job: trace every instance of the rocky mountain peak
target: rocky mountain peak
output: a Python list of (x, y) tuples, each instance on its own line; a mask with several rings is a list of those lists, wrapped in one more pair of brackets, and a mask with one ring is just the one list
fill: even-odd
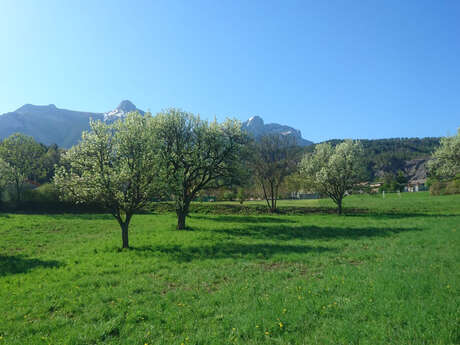
[(104, 121), (112, 121), (122, 117), (126, 114), (130, 112), (137, 111), (142, 114), (145, 112), (141, 110), (136, 107), (131, 101), (127, 100), (123, 100), (118, 106), (118, 107), (111, 111), (104, 113)]
[(116, 109), (117, 110), (122, 111), (126, 113), (134, 111), (136, 111), (137, 108), (136, 107), (131, 101), (127, 100), (123, 100), (118, 106)]
[(256, 115), (249, 118), (245, 123), (247, 127), (260, 127), (264, 125), (264, 122), (262, 118)]
[(278, 134), (280, 135), (294, 138), (297, 143), (301, 146), (307, 146), (313, 144), (311, 141), (306, 140), (302, 138), (300, 130), (298, 130), (289, 126), (273, 123), (265, 124), (263, 119), (258, 116), (253, 116), (244, 122), (242, 128), (255, 138), (259, 138), (262, 136), (270, 134)]

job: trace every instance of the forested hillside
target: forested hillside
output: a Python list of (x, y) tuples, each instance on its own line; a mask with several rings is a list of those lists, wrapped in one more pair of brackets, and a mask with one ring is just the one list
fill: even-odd
[[(416, 159), (428, 159), (440, 143), (440, 138), (431, 137), (425, 138), (406, 138), (374, 139), (373, 140), (365, 139), (361, 140), (365, 153), (366, 158), (368, 179), (373, 180), (388, 173), (395, 174), (400, 170), (404, 170), (406, 165), (406, 161)], [(327, 141), (335, 145), (340, 144), (343, 140), (336, 139)], [(312, 152), (315, 145), (304, 148), (306, 152)]]

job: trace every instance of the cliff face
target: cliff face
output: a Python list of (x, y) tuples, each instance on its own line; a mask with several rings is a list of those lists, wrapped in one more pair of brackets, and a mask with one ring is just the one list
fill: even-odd
[(401, 165), (397, 168), (393, 168), (386, 170), (378, 170), (375, 174), (377, 177), (382, 178), (389, 173), (396, 175), (400, 170), (404, 173), (408, 180), (408, 182), (425, 182), (427, 178), (427, 162), (430, 160), (427, 158), (418, 158), (420, 159), (415, 159), (403, 161)]
[(428, 161), (428, 159), (414, 159), (405, 162), (405, 166), (404, 171), (409, 180), (409, 182), (421, 181), (425, 181), (427, 177), (427, 171), (426, 164)]
[(273, 134), (279, 134), (285, 136), (292, 137), (298, 145), (303, 146), (313, 145), (313, 142), (303, 139), (300, 130), (285, 125), (281, 125), (276, 123), (265, 124), (262, 118), (258, 116), (254, 116), (245, 122), (244, 121), (242, 128), (246, 131), (256, 139), (264, 135)]

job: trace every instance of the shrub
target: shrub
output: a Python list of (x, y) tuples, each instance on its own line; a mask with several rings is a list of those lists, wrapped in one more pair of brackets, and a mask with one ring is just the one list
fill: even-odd
[(456, 194), (460, 194), (460, 177), (458, 174), (453, 180), (449, 181), (433, 181), (432, 179), (430, 186), (430, 194), (433, 195), (443, 195)]
[(460, 178), (457, 178), (447, 183), (444, 194), (460, 194)]
[(46, 183), (37, 188), (26, 191), (24, 197), (24, 201), (33, 202), (45, 203), (54, 202), (59, 202), (59, 197), (58, 192), (54, 185), (49, 183)]

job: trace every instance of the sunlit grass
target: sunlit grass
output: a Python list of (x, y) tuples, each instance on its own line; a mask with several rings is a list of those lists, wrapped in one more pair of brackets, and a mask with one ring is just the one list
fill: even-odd
[[(172, 214), (136, 215), (133, 219), (130, 236), (131, 250), (120, 251), (121, 237), (118, 225), (109, 215), (32, 215), (0, 214), (0, 344), (295, 344), (456, 344), (460, 342), (460, 196), (430, 197), (426, 192), (385, 197), (353, 196), (346, 199), (345, 206), (369, 211), (342, 216), (319, 213), (303, 215), (272, 215), (193, 214), (188, 223), (192, 231), (174, 231), (176, 219)], [(280, 207), (334, 207), (328, 200), (280, 201)]]

